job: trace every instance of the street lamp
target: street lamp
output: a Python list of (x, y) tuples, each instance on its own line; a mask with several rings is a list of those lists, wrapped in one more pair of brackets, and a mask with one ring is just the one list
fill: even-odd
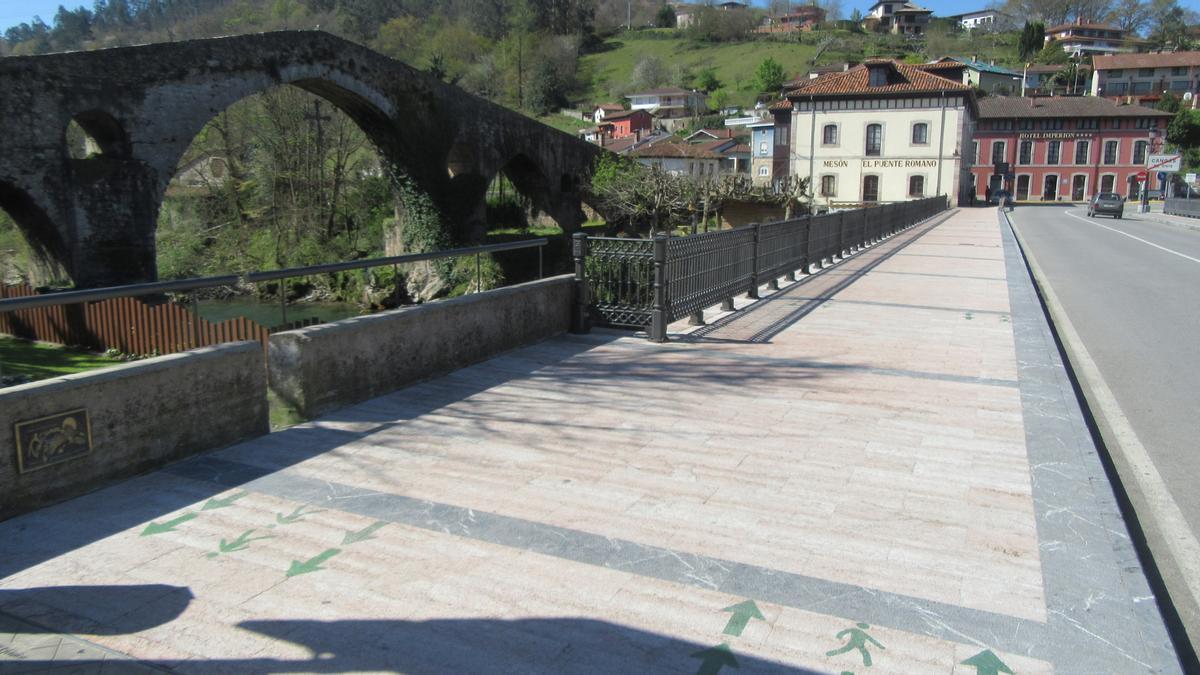
[(1151, 182), (1151, 174), (1149, 156), (1154, 154), (1155, 150), (1156, 142), (1158, 138), (1158, 130), (1156, 126), (1149, 129), (1149, 138), (1145, 172), (1146, 178), (1143, 184), (1142, 197), (1142, 206), (1141, 211), (1145, 213), (1149, 212), (1149, 190)]

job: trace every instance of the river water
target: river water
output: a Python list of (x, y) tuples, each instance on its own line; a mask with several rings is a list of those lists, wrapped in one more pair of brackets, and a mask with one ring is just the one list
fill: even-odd
[[(219, 299), (203, 300), (199, 302), (199, 312), (202, 317), (211, 322), (219, 322), (227, 319), (243, 316), (259, 324), (269, 328), (283, 323), (283, 312), (278, 302), (268, 302), (240, 297), (231, 299)], [(292, 322), (314, 318), (324, 323), (360, 315), (360, 309), (352, 303), (330, 302), (289, 302), (287, 306), (287, 321)]]

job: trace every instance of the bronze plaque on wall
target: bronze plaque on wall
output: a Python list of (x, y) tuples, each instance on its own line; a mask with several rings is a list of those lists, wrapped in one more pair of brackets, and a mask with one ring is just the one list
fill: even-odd
[(86, 409), (78, 409), (15, 424), (15, 436), (19, 473), (25, 473), (84, 456), (92, 450), (92, 441), (89, 416)]

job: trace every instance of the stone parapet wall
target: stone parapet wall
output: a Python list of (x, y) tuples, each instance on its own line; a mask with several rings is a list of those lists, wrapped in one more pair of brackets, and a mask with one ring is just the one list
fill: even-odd
[(271, 389), (307, 417), (315, 417), (335, 409), (387, 393), (417, 381), (481, 361), (506, 351), (568, 331), (573, 293), (573, 277), (565, 275), (481, 293), (272, 335), (270, 339), (269, 362)]
[[(240, 342), (194, 350), (0, 390), (0, 447), (5, 455), (0, 460), (0, 520), (91, 491), (113, 481), (153, 469), (182, 458), (266, 434), (269, 428), (263, 348), (258, 342)], [(18, 425), (22, 436), (18, 449)]]

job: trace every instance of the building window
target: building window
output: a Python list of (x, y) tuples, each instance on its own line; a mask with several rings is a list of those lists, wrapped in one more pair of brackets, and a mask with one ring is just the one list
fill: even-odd
[(760, 166), (757, 174), (761, 177), (765, 177), (769, 175), (769, 168), (766, 166)]
[(1098, 120), (1094, 118), (1078, 119), (1076, 125), (1076, 129), (1098, 129), (1099, 125)]
[(1146, 162), (1146, 152), (1148, 144), (1147, 141), (1136, 141), (1134, 144), (1133, 157), (1132, 164), (1140, 166)]
[(863, 185), (862, 200), (865, 202), (875, 202), (879, 200), (880, 182), (880, 177), (876, 175), (868, 175), (863, 177)]
[(1030, 119), (1022, 119), (1018, 121), (1018, 130), (1034, 130), (1034, 120)]
[(865, 154), (868, 156), (880, 156), (882, 147), (882, 125), (878, 124), (869, 124), (866, 129), (866, 137)]
[(972, 162), (977, 164), (981, 162), (979, 162), (979, 141), (972, 141)]
[(869, 86), (874, 87), (879, 86), (883, 86), (887, 84), (888, 74), (887, 68), (882, 66), (869, 68)]
[(1138, 77), (1154, 77), (1155, 68), (1140, 68), (1138, 72)]
[(1187, 67), (1172, 67), (1171, 72), (1171, 76), (1183, 76), (1187, 74)]
[(823, 145), (838, 145), (838, 127), (834, 124), (828, 124), (823, 127), (822, 140)]
[(998, 164), (1004, 162), (1006, 157), (1006, 142), (1002, 141), (995, 141), (992, 143), (991, 164)]
[(1106, 90), (1106, 93), (1116, 95), (1124, 95), (1128, 89), (1128, 84), (1124, 82), (1115, 82), (1109, 84)]
[(1104, 147), (1104, 151), (1103, 164), (1116, 164), (1118, 159), (1118, 141), (1113, 140), (1111, 141), (1106, 141)]
[(1136, 128), (1141, 129), (1152, 128), (1157, 127), (1156, 119), (1152, 118), (1138, 118), (1136, 121)]
[(912, 130), (912, 145), (928, 145), (928, 124), (921, 122), (913, 125)]
[(759, 143), (759, 152), (762, 153), (766, 153), (767, 151), (767, 142), (763, 141)]
[(1033, 144), (1032, 141), (1021, 141), (1019, 148), (1019, 155), (1018, 164), (1027, 165), (1032, 163), (1032, 148)]
[(1113, 78), (1122, 77), (1123, 75), (1123, 69), (1113, 69), (1108, 71), (1108, 76)]
[(825, 175), (821, 177), (821, 196), (826, 197), (836, 197), (836, 176), (832, 175)]
[(1135, 94), (1149, 94), (1151, 90), (1152, 84), (1151, 82), (1133, 82), (1131, 88), (1130, 93)]
[(924, 196), (924, 176), (918, 175), (910, 176), (909, 181), (908, 193), (910, 197), (920, 197)]
[(1060, 159), (1061, 141), (1054, 140), (1056, 141), (1049, 141), (1047, 145), (1047, 159), (1046, 163), (1052, 165), (1056, 165), (1060, 163)]
[(1090, 145), (1088, 141), (1076, 141), (1075, 146), (1075, 164), (1080, 165), (1086, 165), (1089, 161), (1089, 153)]

